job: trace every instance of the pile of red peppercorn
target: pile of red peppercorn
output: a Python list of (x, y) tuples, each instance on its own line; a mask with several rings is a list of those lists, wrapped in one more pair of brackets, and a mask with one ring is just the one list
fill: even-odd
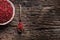
[(0, 0), (0, 23), (4, 23), (10, 20), (13, 14), (13, 9), (10, 3), (5, 0)]

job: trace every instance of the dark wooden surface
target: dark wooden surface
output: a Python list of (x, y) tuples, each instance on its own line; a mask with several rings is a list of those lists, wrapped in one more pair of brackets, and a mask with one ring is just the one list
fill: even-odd
[[(33, 1), (35, 0), (29, 1), (24, 0), (26, 1), (18, 1), (16, 0), (12, 3), (14, 3), (16, 10), (16, 14), (14, 19), (11, 23), (10, 22), (11, 26), (10, 25), (6, 28), (4, 30), (0, 31), (0, 40), (60, 40), (60, 1), (58, 0), (39, 0)], [(20, 8), (19, 10), (19, 4), (23, 6), (22, 7), (21, 19), (24, 24), (24, 30), (22, 34), (18, 34), (16, 30), (18, 22), (19, 22), (19, 15), (18, 17), (20, 10), (19, 12)], [(12, 1), (13, 0), (11, 0), (11, 1)], [(16, 27), (13, 27), (14, 26)]]

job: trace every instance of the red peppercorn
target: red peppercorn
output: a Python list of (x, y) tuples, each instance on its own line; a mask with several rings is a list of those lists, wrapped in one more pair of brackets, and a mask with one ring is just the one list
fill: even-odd
[(4, 0), (0, 0), (0, 23), (4, 23), (10, 20), (13, 14), (13, 9), (11, 5), (8, 1)]
[(21, 30), (19, 31), (23, 31), (23, 24), (24, 23), (20, 22), (18, 24), (18, 31)]

